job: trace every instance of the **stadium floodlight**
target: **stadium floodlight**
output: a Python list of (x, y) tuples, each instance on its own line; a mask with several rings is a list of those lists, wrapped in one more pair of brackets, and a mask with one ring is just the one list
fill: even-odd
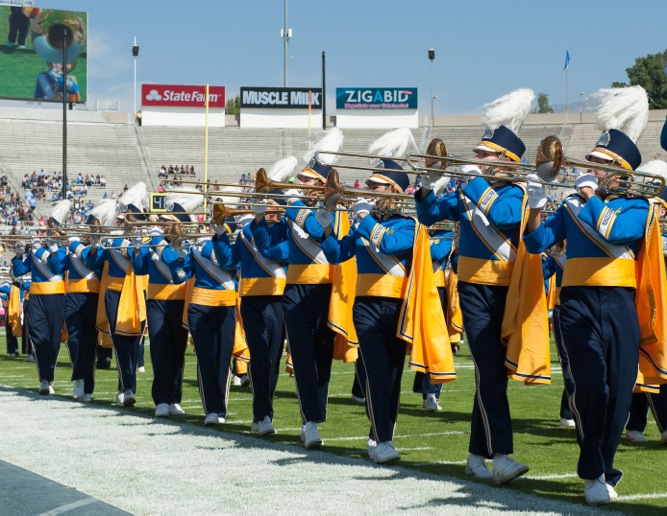
[(280, 36), (283, 40), (284, 60), (284, 87), (288, 87), (288, 55), (289, 41), (292, 37), (292, 29), (288, 28), (288, 0), (284, 0), (284, 28), (280, 32)]
[(133, 113), (135, 117), (137, 114), (137, 58), (139, 54), (139, 47), (137, 44), (137, 39), (135, 35), (134, 39), (134, 43), (132, 49), (132, 55), (134, 58), (134, 81), (133, 83), (134, 87), (133, 92), (134, 90), (134, 103), (133, 107), (134, 109)]
[(433, 65), (435, 58), (435, 51), (432, 47), (428, 51), (428, 58), (431, 64), (430, 68), (431, 88), (430, 96), (431, 98), (431, 119), (430, 121), (431, 129), (434, 125), (434, 101), (437, 97), (433, 96)]

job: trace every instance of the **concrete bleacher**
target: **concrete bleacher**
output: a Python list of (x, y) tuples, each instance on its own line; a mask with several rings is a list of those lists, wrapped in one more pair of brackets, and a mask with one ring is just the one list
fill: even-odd
[[(194, 165), (197, 180), (204, 179), (204, 128), (162, 127), (137, 127), (129, 123), (126, 117), (112, 117), (108, 114), (78, 113), (74, 111), (68, 123), (68, 175), (71, 180), (78, 174), (106, 175), (107, 190), (95, 187), (89, 189), (86, 199), (99, 200), (105, 192), (120, 194), (126, 184), (130, 186), (142, 180), (148, 182), (150, 190), (155, 191), (159, 185), (158, 170), (161, 165)], [(289, 129), (249, 129), (229, 126), (222, 128), (210, 128), (208, 138), (208, 176), (211, 181), (237, 182), (241, 174), (252, 174), (260, 167), (267, 168), (283, 157), (295, 155), (303, 166), (303, 157), (311, 143), (321, 135), (321, 130)], [(48, 173), (62, 170), (62, 127), (57, 113), (13, 109), (0, 109), (0, 171), (8, 175), (11, 184), (16, 188), (25, 174), (43, 169)], [(595, 113), (584, 113), (582, 117), (571, 114), (530, 115), (520, 132), (527, 148), (525, 158), (532, 163), (541, 138), (551, 134), (557, 134), (563, 143), (566, 155), (582, 159), (600, 135), (594, 124)], [(463, 115), (437, 118), (434, 128), (422, 127), (413, 131), (416, 143), (424, 151), (430, 139), (437, 136), (446, 142), (450, 155), (469, 158), (483, 131), (479, 116)], [(667, 160), (667, 153), (659, 147), (659, 137), (667, 111), (651, 111), (648, 126), (638, 143), (645, 161), (658, 158)], [(383, 134), (385, 130), (346, 129), (343, 151), (353, 153), (366, 153), (370, 142)], [(350, 183), (356, 179), (363, 180), (369, 172), (343, 168), (344, 163), (369, 164), (357, 158), (340, 157), (338, 168), (343, 181)], [(37, 212), (45, 215), (51, 208), (50, 198), (38, 205)]]

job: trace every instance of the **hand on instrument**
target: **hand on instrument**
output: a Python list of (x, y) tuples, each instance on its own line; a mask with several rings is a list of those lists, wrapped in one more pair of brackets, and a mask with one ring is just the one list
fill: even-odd
[(474, 175), (482, 175), (482, 171), (480, 169), (477, 165), (466, 165), (461, 168), (462, 172), (467, 174)]
[(50, 253), (54, 253), (58, 251), (58, 243), (56, 240), (50, 239), (46, 241), (46, 246)]
[(445, 177), (443, 173), (432, 171), (430, 171), (426, 174), (422, 174), (421, 179), (421, 186), (426, 189), (433, 190), (435, 183), (443, 177)]
[(172, 243), (173, 248), (178, 251), (182, 250), (184, 247), (185, 242), (184, 238), (179, 236), (180, 237), (177, 237), (173, 238)]
[(528, 197), (528, 204), (531, 209), (540, 209), (547, 203), (546, 190), (544, 185), (536, 174), (530, 174), (526, 177), (529, 181), (526, 186)]
[(253, 211), (255, 215), (263, 215), (266, 211), (268, 204), (264, 201), (257, 201), (257, 202), (253, 207)]
[(363, 218), (363, 216), (368, 215), (373, 208), (374, 203), (364, 198), (359, 198), (351, 207), (355, 216), (355, 217), (359, 217)]
[(294, 202), (299, 201), (301, 196), (301, 192), (299, 190), (295, 189), (290, 189), (286, 191), (285, 190), (284, 194), (288, 200), (287, 199), (287, 204), (290, 205), (294, 204)]
[(321, 226), (325, 229), (332, 226), (332, 219), (331, 212), (327, 210), (322, 202), (318, 202), (316, 208), (315, 215), (316, 219)]
[(219, 225), (213, 220), (212, 220), (210, 224), (211, 228), (214, 232), (217, 235), (221, 235), (225, 233), (225, 229), (224, 222), (223, 223)]
[(578, 176), (575, 181), (575, 187), (579, 193), (583, 195), (587, 198), (589, 198), (593, 196), (598, 187), (598, 179), (594, 174), (590, 173), (586, 173)]
[(71, 244), (71, 243), (80, 242), (81, 240), (79, 236), (73, 236), (68, 238), (68, 242)]

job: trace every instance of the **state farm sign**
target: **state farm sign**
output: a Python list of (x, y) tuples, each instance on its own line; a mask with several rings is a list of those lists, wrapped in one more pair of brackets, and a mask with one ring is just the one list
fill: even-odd
[[(190, 107), (205, 107), (206, 87), (197, 85), (184, 85), (142, 84), (142, 106)], [(221, 86), (209, 86), (209, 108), (225, 108), (225, 87)]]

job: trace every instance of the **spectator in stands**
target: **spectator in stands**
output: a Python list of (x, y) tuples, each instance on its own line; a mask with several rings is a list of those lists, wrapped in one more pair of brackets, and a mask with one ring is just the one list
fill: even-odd
[(166, 165), (162, 165), (159, 170), (158, 173), (158, 177), (166, 177), (167, 175), (167, 170), (165, 166)]
[(103, 174), (100, 178), (100, 187), (102, 188), (106, 188), (107, 180), (106, 182), (106, 178)]
[(360, 183), (358, 179), (356, 179), (354, 185), (355, 188), (359, 188), (360, 187)]
[(141, 127), (142, 125), (142, 114), (141, 110), (139, 110), (136, 115), (135, 120), (137, 125)]
[(195, 169), (193, 165), (191, 165), (190, 168), (190, 174), (191, 176), (195, 176)]

